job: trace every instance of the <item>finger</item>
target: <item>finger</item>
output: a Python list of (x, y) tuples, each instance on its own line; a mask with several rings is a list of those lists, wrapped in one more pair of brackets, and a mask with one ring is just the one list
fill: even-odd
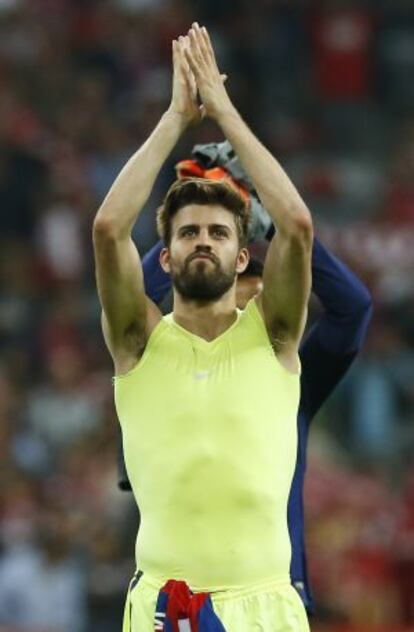
[(203, 61), (201, 53), (197, 45), (197, 42), (195, 38), (194, 32), (189, 34), (189, 44), (188, 48), (185, 48), (184, 51), (185, 57), (189, 64), (191, 69), (194, 74), (196, 78), (205, 71), (205, 65)]
[(175, 40), (173, 43), (173, 60), (172, 58), (173, 66), (173, 79), (175, 85), (179, 82), (182, 75), (182, 70), (181, 66), (180, 61), (179, 42)]
[(189, 64), (184, 53), (184, 49), (182, 46), (180, 49), (180, 62), (182, 69), (186, 75), (190, 72), (191, 72)]
[(190, 41), (188, 37), (180, 36), (178, 44), (178, 57), (180, 66), (184, 71), (189, 69), (188, 62), (185, 55), (185, 51), (190, 49)]
[(186, 45), (184, 41), (181, 41), (178, 46), (178, 53), (180, 69), (183, 77), (189, 90), (191, 95), (195, 96), (197, 88), (196, 87), (196, 82), (188, 61), (185, 54), (185, 47)]
[(177, 57), (177, 48), (178, 44), (176, 40), (173, 40), (172, 43), (172, 57), (173, 65), (174, 69), (175, 69)]
[(190, 40), (188, 35), (184, 35), (186, 36), (180, 36), (179, 39), (180, 43), (183, 48), (189, 48), (190, 44)]
[(189, 36), (191, 49), (193, 55), (195, 59), (199, 65), (203, 64), (204, 61), (203, 56), (195, 29), (191, 28), (189, 32)]
[(198, 27), (197, 32), (198, 30), (199, 37), (200, 43), (201, 41), (200, 47), (203, 53), (204, 58), (206, 62), (214, 72), (220, 73), (219, 72), (218, 66), (213, 48), (211, 42), (207, 29), (203, 26), (204, 27)]
[(197, 40), (200, 48), (203, 52), (207, 58), (210, 57), (210, 52), (208, 44), (208, 42), (206, 39), (202, 29), (196, 21), (192, 26), (196, 34)]
[(195, 98), (197, 92), (197, 88), (195, 78), (184, 52), (185, 50), (183, 44), (180, 48), (180, 63), (183, 75), (186, 82), (187, 87), (192, 98)]
[(211, 41), (209, 34), (205, 26), (204, 28), (204, 25), (201, 29), (201, 33), (206, 49), (208, 57), (211, 61), (211, 62), (218, 71), (218, 66), (214, 50)]
[(203, 42), (203, 39), (200, 26), (199, 25), (197, 22), (194, 22), (191, 28), (194, 32), (198, 42), (199, 42), (200, 46)]
[(222, 80), (223, 84), (224, 83), (227, 81), (228, 77), (228, 75), (226, 74), (221, 74), (220, 76)]
[(184, 70), (187, 83), (192, 98), (196, 98), (197, 92), (197, 86), (195, 78), (193, 73), (187, 61), (188, 60), (184, 60), (186, 65)]
[(195, 35), (195, 40), (197, 43), (198, 49), (203, 60), (205, 64), (211, 64), (211, 56), (204, 40), (201, 29), (197, 22), (193, 22), (192, 29)]
[(184, 55), (196, 80), (201, 76), (201, 71), (197, 62), (193, 54), (193, 51), (188, 49), (184, 49)]
[(182, 71), (183, 45), (183, 39), (181, 35), (175, 42), (173, 50), (174, 56), (175, 69), (178, 74)]
[(178, 41), (178, 48), (179, 52), (180, 52), (184, 49), (187, 44), (188, 46), (188, 38), (185, 36), (179, 36)]
[(190, 48), (190, 41), (187, 35), (186, 37), (181, 37), (179, 44), (179, 50), (180, 60), (184, 68), (189, 68), (184, 52), (185, 50)]
[(210, 66), (214, 66), (215, 65), (214, 58), (209, 50), (203, 37), (202, 36), (200, 28), (198, 31), (198, 37), (197, 37), (199, 48), (203, 57), (203, 61)]
[(203, 41), (205, 46), (208, 51), (210, 56), (215, 60), (215, 56), (214, 51), (209, 34), (205, 26), (203, 26), (200, 30)]

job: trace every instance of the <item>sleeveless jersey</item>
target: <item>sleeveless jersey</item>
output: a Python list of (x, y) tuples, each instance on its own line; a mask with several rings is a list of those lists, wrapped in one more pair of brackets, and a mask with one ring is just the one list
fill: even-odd
[(285, 369), (274, 354), (258, 306), (253, 298), (225, 332), (210, 342), (186, 330), (175, 322), (172, 314), (163, 317), (150, 336), (144, 354), (136, 366), (126, 374), (114, 378), (116, 410), (122, 429), (126, 468), (141, 514), (141, 522), (136, 544), (137, 567), (161, 581), (183, 579), (195, 590), (218, 590), (255, 583), (270, 579), (288, 581), (291, 550), (287, 521), (288, 499), (296, 460), (299, 377)]

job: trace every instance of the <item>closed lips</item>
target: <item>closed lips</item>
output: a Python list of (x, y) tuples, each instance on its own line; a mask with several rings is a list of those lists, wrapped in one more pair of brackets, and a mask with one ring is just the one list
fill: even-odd
[(215, 261), (214, 260), (211, 256), (204, 254), (198, 254), (193, 256), (192, 256), (190, 260), (191, 261), (194, 259), (207, 259), (211, 261)]

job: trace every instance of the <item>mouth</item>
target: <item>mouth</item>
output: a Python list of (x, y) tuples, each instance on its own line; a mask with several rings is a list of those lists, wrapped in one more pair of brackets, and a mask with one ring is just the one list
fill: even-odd
[(208, 260), (214, 262), (213, 258), (207, 255), (199, 254), (200, 255), (196, 255), (192, 257), (191, 257), (190, 261), (197, 260), (197, 259), (204, 260)]

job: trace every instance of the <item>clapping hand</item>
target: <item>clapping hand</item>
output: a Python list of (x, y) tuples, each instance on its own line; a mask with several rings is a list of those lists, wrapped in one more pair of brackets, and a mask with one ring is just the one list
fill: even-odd
[(205, 113), (197, 98), (197, 88), (194, 76), (187, 61), (184, 51), (189, 48), (190, 44), (189, 37), (180, 36), (177, 40), (173, 40), (172, 44), (173, 62), (173, 77), (172, 98), (169, 110), (179, 115), (184, 126), (198, 122), (203, 118)]
[(188, 36), (189, 45), (186, 45), (183, 49), (183, 53), (191, 73), (194, 78), (202, 104), (202, 115), (205, 115), (216, 120), (224, 113), (234, 109), (224, 84), (226, 77), (225, 75), (221, 75), (217, 65), (214, 52), (207, 29), (198, 25), (198, 23), (193, 23), (192, 27), (189, 31)]

